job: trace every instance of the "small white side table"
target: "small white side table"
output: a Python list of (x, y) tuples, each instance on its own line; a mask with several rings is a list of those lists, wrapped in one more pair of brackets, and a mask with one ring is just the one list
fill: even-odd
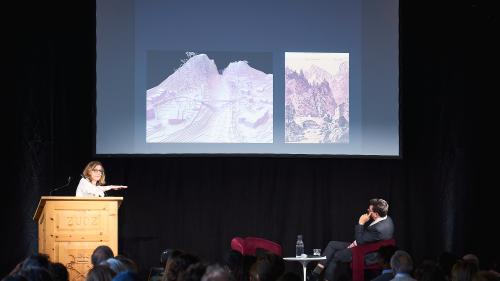
[(305, 257), (288, 257), (282, 258), (286, 261), (297, 261), (301, 263), (303, 268), (303, 281), (307, 281), (306, 278), (306, 267), (309, 262), (313, 261), (317, 261), (326, 260), (326, 256), (309, 256)]

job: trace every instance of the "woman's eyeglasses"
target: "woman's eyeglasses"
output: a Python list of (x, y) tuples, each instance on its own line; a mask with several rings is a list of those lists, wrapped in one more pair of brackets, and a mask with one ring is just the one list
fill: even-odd
[(104, 170), (94, 169), (91, 170), (94, 172), (100, 172), (102, 175), (104, 172)]

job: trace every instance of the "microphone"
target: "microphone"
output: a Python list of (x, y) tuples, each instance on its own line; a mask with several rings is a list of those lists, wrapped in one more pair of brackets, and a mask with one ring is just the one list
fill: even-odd
[(53, 192), (57, 191), (66, 187), (70, 184), (71, 180), (71, 176), (69, 176), (66, 184), (60, 187), (54, 189), (50, 191), (49, 195), (52, 195)]

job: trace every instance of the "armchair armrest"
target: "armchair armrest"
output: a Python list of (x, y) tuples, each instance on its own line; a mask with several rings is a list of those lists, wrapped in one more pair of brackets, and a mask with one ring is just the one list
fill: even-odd
[(231, 240), (231, 249), (239, 252), (243, 255), (245, 255), (245, 241), (243, 238), (239, 237), (236, 237)]
[(282, 250), (281, 245), (273, 241), (257, 237), (246, 237), (245, 240), (245, 250), (246, 254), (253, 255), (255, 255), (256, 249), (259, 248), (264, 249), (273, 253), (279, 256), (282, 256)]
[(375, 242), (363, 244), (357, 246), (352, 248), (352, 264), (351, 264), (353, 275), (353, 281), (363, 281), (364, 279), (365, 260), (365, 255), (371, 252), (377, 251), (380, 247), (390, 245), (395, 245), (395, 239), (391, 239), (387, 240), (383, 240)]
[(231, 249), (240, 252), (242, 255), (255, 256), (256, 252), (258, 248), (264, 249), (273, 253), (279, 256), (282, 256), (282, 250), (281, 245), (277, 243), (263, 238), (255, 237), (248, 237), (244, 238), (238, 237), (234, 237), (231, 241)]

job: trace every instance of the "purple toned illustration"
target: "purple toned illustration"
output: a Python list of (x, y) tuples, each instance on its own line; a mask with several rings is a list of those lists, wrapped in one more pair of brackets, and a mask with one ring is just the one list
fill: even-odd
[(239, 61), (231, 62), (220, 74), (215, 62), (206, 55), (187, 52), (188, 57), (184, 64), (157, 86), (147, 90), (146, 97), (147, 114), (146, 123), (146, 142), (151, 143), (273, 143), (273, 75), (253, 68), (245, 61)]
[(309, 53), (287, 52), (285, 56), (285, 143), (349, 143), (349, 53)]

